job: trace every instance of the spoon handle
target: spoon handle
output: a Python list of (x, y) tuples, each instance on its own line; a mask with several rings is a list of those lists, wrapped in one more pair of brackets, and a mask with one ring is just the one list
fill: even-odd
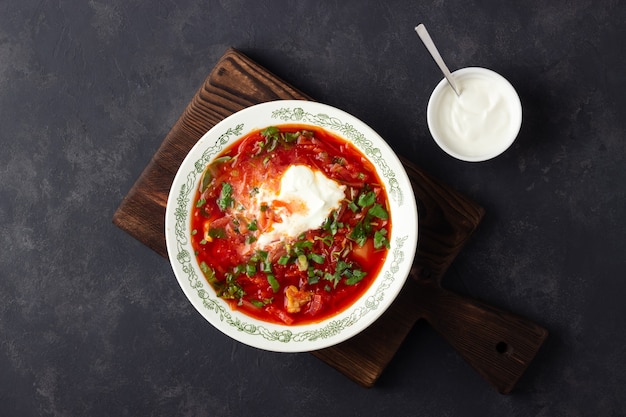
[(415, 30), (427, 49), (442, 72), (457, 96), (461, 95), (451, 74), (439, 52), (431, 38), (426, 28), (423, 24), (419, 24), (419, 25), (415, 27)]

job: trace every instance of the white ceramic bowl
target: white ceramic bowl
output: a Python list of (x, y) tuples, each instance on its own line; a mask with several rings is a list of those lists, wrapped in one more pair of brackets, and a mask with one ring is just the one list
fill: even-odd
[[(330, 106), (314, 102), (285, 100), (265, 103), (246, 108), (224, 119), (203, 136), (185, 158), (173, 181), (166, 209), (165, 231), (168, 254), (175, 275), (184, 293), (191, 303), (206, 320), (226, 335), (245, 344), (266, 350), (284, 352), (300, 352), (321, 349), (344, 341), (360, 332), (376, 320), (392, 303), (408, 277), (417, 247), (418, 221), (416, 202), (409, 179), (400, 161), (385, 141), (363, 122), (345, 112)], [(353, 143), (372, 162), (385, 186), (389, 197), (391, 223), (390, 250), (381, 271), (367, 291), (351, 306), (339, 314), (319, 323), (293, 326), (281, 325), (260, 321), (231, 308), (225, 301), (219, 298), (205, 279), (194, 256), (190, 240), (190, 217), (194, 194), (206, 165), (221, 151), (239, 138), (254, 130), (289, 123), (319, 126)]]
[(461, 91), (458, 98), (444, 77), (435, 88), (429, 100), (427, 111), (427, 121), (433, 139), (446, 153), (458, 159), (471, 162), (477, 162), (491, 159), (501, 154), (509, 148), (515, 140), (520, 130), (522, 119), (522, 109), (520, 99), (512, 85), (502, 76), (488, 69), (476, 67), (467, 67), (451, 73)]

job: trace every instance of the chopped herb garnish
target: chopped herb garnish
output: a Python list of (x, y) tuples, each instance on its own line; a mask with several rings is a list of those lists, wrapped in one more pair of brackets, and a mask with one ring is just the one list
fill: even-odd
[(212, 176), (209, 171), (208, 167), (204, 172), (201, 180), (200, 187), (200, 192), (204, 192), (208, 187), (212, 179)]
[(337, 220), (339, 215), (338, 211), (334, 210), (326, 219), (322, 225), (323, 229), (329, 232), (334, 236), (338, 231), (338, 230), (345, 225)]
[(204, 199), (199, 199), (196, 203), (196, 208), (199, 208), (203, 206), (206, 202), (206, 200)]
[(226, 281), (224, 286), (218, 292), (218, 296), (227, 299), (241, 299), (245, 295), (245, 291), (239, 286), (235, 279), (234, 275), (230, 273), (225, 274)]
[(388, 213), (380, 204), (376, 203), (368, 210), (368, 214), (374, 217), (376, 217), (385, 220), (389, 218)]
[(301, 134), (300, 132), (296, 132), (290, 133), (291, 132), (286, 132), (283, 134), (283, 138), (285, 142), (290, 143), (295, 142)]
[(208, 166), (203, 173), (200, 183), (200, 192), (204, 192), (209, 186), (216, 173), (217, 173), (220, 165), (233, 159), (231, 156), (226, 155), (221, 157), (217, 158), (212, 162)]
[(210, 228), (208, 232), (209, 237), (214, 238), (222, 238), (226, 237), (226, 234), (225, 229), (221, 228)]
[(230, 156), (226, 155), (215, 159), (210, 166), (213, 167), (214, 167), (219, 164), (223, 164), (224, 163), (232, 160), (233, 158)]
[(257, 250), (253, 256), (252, 259), (255, 261), (266, 261), (268, 257), (269, 252), (264, 250)]
[(217, 200), (217, 204), (221, 211), (224, 211), (228, 208), (233, 206), (234, 201), (232, 198), (232, 187), (229, 183), (225, 182), (222, 185), (222, 187), (219, 198)]
[(332, 245), (334, 241), (333, 236), (329, 235), (324, 235), (323, 237), (317, 236), (315, 236), (314, 240), (321, 240), (326, 246), (330, 246)]
[(366, 272), (364, 272), (360, 270), (352, 270), (347, 274), (348, 276), (345, 281), (346, 285), (353, 285), (357, 283), (363, 279), (366, 275)]
[(270, 126), (260, 131), (261, 135), (267, 138), (275, 137), (278, 135), (279, 131), (280, 130), (276, 127), (274, 126)]
[(319, 281), (319, 275), (318, 275), (314, 273), (310, 273), (308, 276), (308, 284), (311, 285), (317, 284)]
[(251, 263), (246, 264), (246, 275), (249, 277), (251, 277), (255, 275), (257, 271), (257, 269), (256, 264), (251, 262)]
[(304, 240), (299, 240), (294, 243), (293, 248), (294, 251), (296, 255), (300, 255), (305, 253), (305, 249), (310, 249), (314, 246), (312, 241)]
[(248, 224), (248, 230), (251, 231), (256, 231), (258, 230), (257, 221), (258, 220), (254, 219)]
[(271, 262), (270, 262), (265, 261), (260, 263), (260, 267), (261, 271), (267, 273), (271, 273), (272, 271)]
[(262, 151), (271, 152), (281, 143), (286, 144), (294, 143), (302, 136), (307, 138), (311, 138), (315, 135), (312, 131), (282, 132), (276, 126), (271, 126), (262, 130), (260, 133), (264, 138), (266, 140), (262, 142), (258, 142), (259, 149), (256, 155), (260, 154)]
[(289, 262), (290, 258), (288, 255), (284, 255), (280, 257), (277, 262), (280, 265), (285, 265)]
[(384, 247), (388, 249), (390, 248), (390, 244), (386, 236), (387, 235), (387, 231), (386, 229), (382, 229), (375, 232), (373, 241), (375, 249), (379, 249)]
[(376, 200), (376, 194), (372, 191), (368, 191), (370, 192), (360, 194), (357, 201), (358, 206), (362, 207), (363, 208), (367, 207), (373, 204)]
[(214, 270), (210, 267), (203, 261), (199, 265), (201, 270), (209, 282), (213, 279), (214, 279), (215, 275)]
[[(331, 282), (332, 284), (333, 282), (333, 286), (336, 287), (340, 279), (340, 274), (337, 273), (333, 274), (326, 272), (323, 277), (323, 279)], [(329, 287), (328, 292), (330, 289)]]
[(314, 262), (318, 264), (323, 264), (325, 261), (325, 257), (322, 255), (317, 254), (315, 253), (311, 253), (310, 255), (310, 259)]
[(267, 280), (271, 287), (273, 292), (275, 293), (279, 291), (280, 287), (280, 285), (273, 274), (267, 274)]
[(340, 276), (341, 275), (352, 266), (348, 263), (344, 261), (338, 261), (337, 263), (336, 270), (336, 274), (337, 272)]
[[(333, 284), (335, 288), (343, 276), (345, 280), (346, 285), (353, 285), (359, 282), (366, 276), (366, 272), (364, 272), (359, 269), (355, 269), (352, 264), (344, 261), (339, 260), (337, 263), (335, 273), (333, 274), (327, 272), (323, 274), (323, 279), (329, 281)], [(310, 283), (310, 276), (309, 281)]]
[(349, 236), (350, 239), (356, 242), (359, 246), (363, 246), (367, 240), (367, 228), (365, 225), (370, 223), (364, 223), (363, 221), (359, 221), (352, 230)]

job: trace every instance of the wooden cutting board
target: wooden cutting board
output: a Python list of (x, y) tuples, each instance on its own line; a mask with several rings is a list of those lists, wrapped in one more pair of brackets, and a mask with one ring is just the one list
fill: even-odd
[[(523, 318), (445, 290), (440, 285), (441, 278), (479, 224), (484, 214), (483, 208), (457, 192), (427, 175), (408, 160), (403, 159), (418, 201), (419, 221), (419, 235), (418, 248), (410, 279), (388, 311), (365, 331), (342, 344), (311, 353), (366, 388), (372, 386), (392, 359), (416, 321), (423, 318), (449, 341), (468, 363), (501, 393), (509, 393), (523, 374), (547, 336), (545, 329)], [(261, 102), (283, 99), (311, 99), (236, 50), (230, 47), (224, 54), (203, 83), (115, 213), (113, 223), (166, 258), (167, 256), (164, 231), (165, 208), (170, 187), (180, 164), (194, 144), (214, 125), (232, 113)]]

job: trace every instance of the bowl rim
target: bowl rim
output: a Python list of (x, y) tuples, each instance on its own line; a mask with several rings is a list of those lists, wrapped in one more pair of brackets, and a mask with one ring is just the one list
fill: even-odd
[(469, 74), (476, 73), (484, 75), (498, 80), (512, 93), (515, 98), (511, 105), (515, 112), (515, 125), (510, 136), (501, 141), (500, 145), (487, 152), (477, 155), (467, 155), (459, 152), (448, 145), (442, 138), (434, 121), (435, 114), (434, 103), (441, 95), (445, 88), (449, 88), (448, 83), (445, 77), (437, 84), (430, 96), (427, 107), (427, 124), (432, 137), (439, 147), (449, 155), (457, 159), (468, 162), (483, 162), (494, 158), (500, 155), (510, 148), (517, 138), (521, 129), (523, 112), (520, 98), (516, 90), (510, 82), (502, 75), (488, 68), (472, 66), (473, 67), (465, 67), (452, 72), (452, 76), (461, 77)]
[[(321, 349), (343, 342), (362, 331), (382, 315), (399, 293), (408, 277), (417, 248), (418, 232), (417, 204), (409, 177), (400, 160), (387, 143), (368, 125), (346, 112), (326, 104), (301, 100), (277, 100), (247, 107), (223, 119), (203, 135), (185, 157), (174, 178), (168, 198), (165, 217), (165, 236), (169, 260), (179, 285), (189, 301), (206, 320), (223, 333), (240, 342), (260, 349), (279, 352), (303, 352)], [(317, 323), (289, 326), (260, 321), (229, 307), (225, 301), (217, 297), (204, 278), (195, 259), (188, 236), (183, 235), (188, 229), (192, 202), (201, 172), (209, 161), (231, 143), (252, 131), (272, 125), (307, 124), (321, 127), (353, 143), (373, 164), (386, 187), (391, 206), (392, 223), (391, 248), (381, 271), (369, 288), (355, 303), (339, 314)], [(274, 123), (269, 122), (269, 118), (276, 118)]]

